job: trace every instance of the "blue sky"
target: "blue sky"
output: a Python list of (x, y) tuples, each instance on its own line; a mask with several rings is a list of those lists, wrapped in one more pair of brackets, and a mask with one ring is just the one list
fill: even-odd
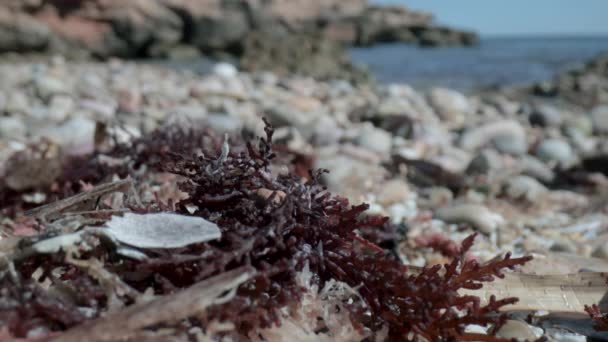
[(473, 29), (486, 36), (501, 35), (535, 35), (556, 34), (588, 35), (601, 34), (608, 35), (608, 0), (376, 0), (371, 2), (381, 3), (402, 4), (414, 9), (420, 9), (429, 11), (435, 14), (438, 21), (442, 23), (460, 27)]

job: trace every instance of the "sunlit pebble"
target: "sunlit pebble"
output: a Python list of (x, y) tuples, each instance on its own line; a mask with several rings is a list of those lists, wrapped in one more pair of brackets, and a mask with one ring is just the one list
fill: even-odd
[(41, 204), (42, 203), (46, 200), (46, 194), (40, 192), (37, 192), (29, 194), (23, 194), (22, 199), (27, 203)]

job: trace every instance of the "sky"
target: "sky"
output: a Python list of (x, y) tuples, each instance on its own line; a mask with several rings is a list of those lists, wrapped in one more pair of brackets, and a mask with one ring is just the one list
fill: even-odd
[(512, 35), (558, 35), (562, 34), (575, 35), (608, 35), (608, 0), (375, 0), (371, 1), (378, 3), (401, 4), (413, 9), (427, 10), (435, 14), (438, 22), (453, 26), (472, 29), (485, 36)]

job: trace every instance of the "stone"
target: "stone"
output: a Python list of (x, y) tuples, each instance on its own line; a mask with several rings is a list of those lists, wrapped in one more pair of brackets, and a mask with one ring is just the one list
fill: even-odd
[(330, 145), (338, 143), (341, 138), (343, 137), (344, 133), (343, 129), (339, 127), (336, 121), (332, 116), (326, 115), (321, 115), (312, 125), (312, 133), (304, 132), (303, 133), (304, 136), (311, 136), (311, 142), (317, 145)]
[(30, 108), (30, 101), (24, 92), (20, 91), (15, 91), (8, 94), (7, 99), (4, 110), (9, 113), (17, 114), (19, 113), (23, 114), (28, 112)]
[(535, 151), (536, 156), (540, 159), (547, 162), (553, 161), (558, 162), (563, 165), (570, 163), (574, 158), (574, 153), (572, 148), (567, 142), (560, 139), (546, 139), (539, 144)]
[(466, 169), (466, 174), (486, 174), (491, 171), (501, 168), (503, 164), (502, 159), (499, 153), (494, 150), (490, 149), (484, 149), (477, 154), (470, 162)]
[(596, 246), (591, 255), (593, 257), (608, 260), (608, 244), (606, 243), (602, 243), (597, 246)]
[(497, 332), (496, 336), (507, 339), (511, 339), (521, 341), (534, 341), (542, 336), (542, 330), (539, 336), (532, 327), (526, 323), (521, 321), (513, 320), (507, 320), (503, 326)]
[(126, 89), (118, 92), (117, 97), (118, 106), (117, 110), (121, 112), (132, 113), (137, 113), (141, 108), (143, 102), (143, 98), (140, 91), (135, 89)]
[(562, 120), (562, 116), (558, 109), (554, 107), (546, 105), (542, 105), (535, 108), (532, 112), (529, 117), (529, 121), (533, 126), (548, 127), (557, 127), (561, 124)]
[(312, 127), (312, 126), (322, 113), (313, 111), (314, 112), (309, 112), (298, 110), (291, 106), (286, 104), (274, 104), (268, 106), (265, 110), (265, 115), (272, 124), (276, 127), (289, 126), (293, 126), (297, 128), (308, 127)]
[(602, 134), (608, 134), (608, 105), (603, 105), (594, 107), (590, 114), (591, 119), (593, 123), (593, 127), (595, 132)]
[(466, 115), (472, 111), (472, 106), (466, 96), (456, 91), (443, 88), (434, 88), (429, 92), (428, 99), (430, 104), (441, 118), (456, 125), (461, 125), (464, 121)]
[(435, 211), (435, 216), (439, 219), (448, 223), (464, 224), (463, 223), (469, 224), (481, 232), (488, 234), (495, 232), (497, 228), (505, 222), (502, 216), (491, 211), (486, 207), (482, 205), (472, 204), (455, 204), (440, 208)]
[(369, 162), (369, 161), (346, 155), (335, 146), (331, 146), (319, 150), (319, 154), (314, 165), (314, 169), (323, 168), (329, 170), (329, 174), (324, 174), (322, 178), (330, 191), (338, 193), (348, 198), (353, 203), (359, 203), (365, 200), (368, 193), (372, 190), (375, 185), (381, 182), (385, 179), (387, 173), (385, 169), (379, 165)]
[(22, 191), (30, 189), (36, 189), (49, 187), (63, 172), (61, 155), (62, 151), (59, 146), (51, 142), (42, 142), (34, 148), (29, 147), (12, 155), (5, 163), (4, 168), (4, 182), (8, 188), (18, 191)]
[(401, 203), (405, 202), (409, 196), (409, 187), (407, 183), (400, 179), (394, 179), (386, 182), (379, 186), (379, 189), (376, 193), (376, 202), (382, 206), (387, 207), (394, 204)]
[[(160, 45), (177, 45), (181, 39), (184, 24), (179, 16), (172, 10), (164, 6), (161, 2), (153, 1), (140, 1), (114, 2), (110, 1), (109, 5), (106, 11), (111, 17), (112, 31), (113, 35), (118, 41), (125, 42), (129, 48), (125, 55), (135, 57), (147, 48)], [(111, 52), (119, 52), (119, 48), (109, 49), (105, 48)], [(145, 52), (149, 55), (149, 50)], [(123, 44), (118, 43), (119, 46)]]
[(43, 51), (47, 46), (51, 38), (51, 31), (48, 26), (28, 15), (20, 13), (16, 13), (0, 5), (0, 52), (35, 51)]
[(228, 115), (216, 114), (208, 114), (206, 120), (206, 121), (210, 128), (217, 132), (239, 133), (243, 127), (243, 122), (237, 117)]
[(536, 158), (532, 156), (526, 155), (521, 157), (518, 161), (518, 165), (520, 166), (522, 174), (527, 175), (536, 179), (546, 184), (551, 183), (555, 177), (555, 173), (547, 165)]
[(505, 191), (508, 197), (514, 200), (524, 199), (532, 202), (539, 198), (539, 196), (548, 192), (548, 189), (534, 178), (524, 175), (520, 175), (515, 177), (508, 180), (505, 187)]
[(58, 78), (53, 76), (43, 75), (44, 76), (37, 77), (34, 81), (35, 88), (38, 96), (43, 99), (48, 99), (52, 96), (58, 94), (66, 94), (69, 90), (65, 82)]
[(60, 122), (67, 118), (70, 113), (74, 110), (75, 105), (74, 101), (71, 96), (65, 95), (54, 95), (51, 99), (49, 105), (48, 111), (49, 115), (49, 119), (56, 122)]
[(84, 99), (80, 101), (79, 106), (83, 109), (88, 110), (93, 113), (93, 116), (100, 121), (105, 121), (112, 120), (114, 117), (118, 106), (115, 102), (107, 100), (108, 101), (96, 100)]
[(20, 140), (25, 138), (27, 130), (26, 125), (17, 117), (0, 117), (0, 139), (13, 139)]
[(233, 65), (229, 63), (223, 62), (222, 63), (218, 63), (213, 66), (212, 71), (214, 74), (223, 78), (233, 78), (237, 76), (238, 74), (238, 69)]
[(462, 148), (472, 151), (491, 144), (501, 152), (516, 155), (520, 155), (525, 153), (527, 149), (526, 134), (524, 129), (521, 124), (516, 121), (510, 120), (502, 120), (484, 124), (480, 126), (470, 128), (461, 136), (460, 143)]
[(593, 132), (594, 123), (592, 121), (588, 116), (582, 115), (578, 115), (574, 117), (567, 120), (564, 126), (564, 130), (570, 131), (574, 130), (578, 132), (582, 135), (587, 136), (591, 135)]
[(356, 140), (358, 145), (363, 147), (371, 151), (377, 152), (382, 156), (389, 157), (392, 147), (392, 137), (390, 133), (383, 130), (374, 127), (369, 125), (366, 125), (362, 127)]
[[(217, 6), (209, 4), (204, 4), (201, 12), (195, 13), (192, 12), (188, 13), (192, 27), (192, 43), (201, 50), (215, 50), (224, 49), (233, 44), (241, 41), (250, 29), (247, 11), (245, 5), (223, 6)], [(204, 8), (205, 5), (215, 8)]]
[(95, 121), (81, 117), (77, 117), (67, 121), (58, 126), (49, 126), (42, 129), (35, 134), (36, 136), (49, 138), (61, 146), (63, 152), (69, 155), (79, 155), (89, 153), (94, 150), (94, 140), (96, 125)]

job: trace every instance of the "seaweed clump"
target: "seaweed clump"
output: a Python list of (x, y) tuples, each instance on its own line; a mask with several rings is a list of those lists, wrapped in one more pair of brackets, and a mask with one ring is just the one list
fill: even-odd
[[(96, 183), (115, 173), (122, 176), (133, 175), (142, 183), (152, 173), (165, 172), (180, 176), (179, 190), (187, 194), (186, 198), (170, 203), (153, 201), (143, 206), (130, 205), (129, 209), (140, 213), (166, 211), (198, 216), (216, 224), (222, 231), (222, 239), (171, 250), (145, 250), (146, 258), (124, 258), (101, 245), (79, 256), (101, 260), (104, 268), (116, 276), (127, 286), (140, 293), (152, 288), (156, 295), (166, 295), (246, 265), (255, 269), (255, 277), (240, 286), (228, 302), (212, 306), (206, 314), (172, 327), (183, 332), (194, 326), (204, 330), (215, 322), (230, 322), (234, 328), (220, 333), (242, 339), (256, 337), (256, 331), (281, 325), (288, 316), (297, 309), (309, 289), (298, 280), (303, 271), (311, 273), (309, 285), (319, 289), (336, 280), (349, 286), (356, 293), (339, 304), (361, 337), (382, 336), (389, 340), (461, 341), (466, 340), (502, 341), (494, 335), (507, 318), (498, 309), (515, 302), (517, 298), (491, 299), (487, 305), (480, 305), (479, 297), (459, 294), (460, 289), (480, 289), (483, 284), (503, 275), (503, 271), (524, 264), (530, 257), (512, 258), (507, 254), (504, 258), (481, 264), (467, 256), (476, 236), (466, 238), (459, 248), (450, 247), (451, 263), (418, 269), (409, 268), (382, 246), (394, 234), (388, 218), (366, 214), (367, 204), (351, 205), (347, 199), (327, 193), (320, 180), (325, 170), (311, 171), (306, 178), (291, 172), (275, 172), (273, 166), (277, 156), (272, 145), (273, 128), (266, 124), (266, 138), (260, 138), (257, 144), (230, 144), (209, 132), (185, 132), (180, 129), (159, 131), (125, 146), (119, 146), (106, 153), (111, 158), (124, 161), (113, 166), (101, 167), (98, 153), (65, 173), (70, 175), (69, 185), (82, 181)], [(29, 257), (17, 264), (17, 278), (5, 272), (2, 281), (3, 288), (29, 287), (15, 278), (29, 279), (37, 269), (42, 269), (41, 281), (61, 282), (64, 287), (90, 285), (78, 300), (79, 306), (89, 308), (89, 315), (61, 314), (59, 319), (50, 320), (49, 312), (71, 311), (69, 304), (57, 299), (49, 301), (46, 295), (29, 296), (25, 302), (20, 293), (3, 291), (0, 301), (12, 304), (0, 307), (0, 324), (10, 321), (9, 330), (16, 336), (26, 336), (33, 327), (42, 326), (49, 332), (62, 331), (98, 316), (115, 300), (91, 275), (75, 267), (62, 252), (50, 257)], [(489, 328), (488, 335), (465, 332), (470, 323)], [(124, 294), (119, 298), (128, 307), (135, 300)], [(329, 330), (324, 322), (318, 322), (315, 333)], [(60, 279), (52, 277), (58, 267), (63, 269)], [(301, 166), (288, 165), (290, 170), (301, 170)]]

